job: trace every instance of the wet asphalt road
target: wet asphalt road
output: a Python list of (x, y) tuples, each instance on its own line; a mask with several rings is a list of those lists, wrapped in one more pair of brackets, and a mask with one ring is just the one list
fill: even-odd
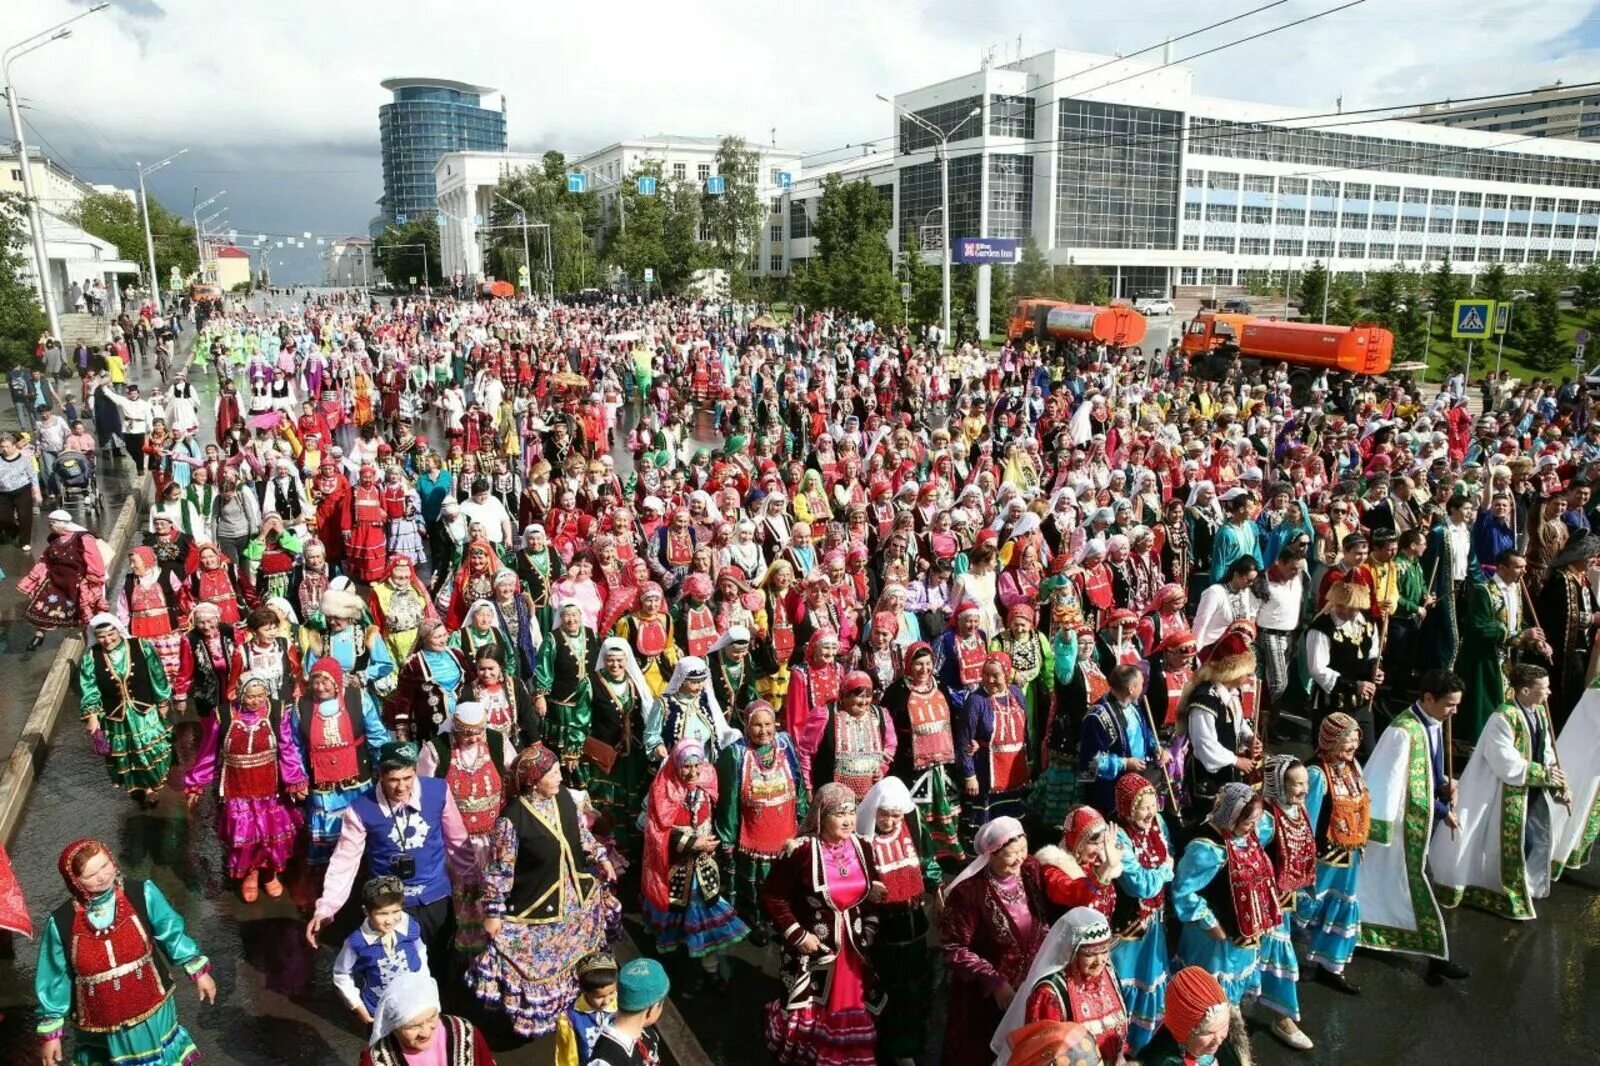
[[(179, 993), (180, 1015), (209, 1061), (232, 1065), (356, 1063), (363, 1034), (331, 988), (332, 946), (313, 952), (302, 939), (303, 920), (291, 896), (244, 906), (226, 880), (209, 804), (191, 816), (174, 790), (155, 811), (141, 812), (112, 790), (101, 762), (89, 749), (72, 706), (61, 715), (51, 750), (9, 851), (38, 923), (65, 897), (54, 862), (66, 843), (90, 833), (112, 845), (129, 876), (152, 878), (166, 892), (212, 960), (221, 995), (216, 1006), (200, 1006), (186, 983)], [(1476, 911), (1446, 912), (1454, 958), (1473, 969), (1473, 979), (1435, 989), (1423, 984), (1421, 962), (1360, 952), (1348, 972), (1365, 993), (1351, 999), (1314, 984), (1301, 985), (1302, 1027), (1319, 1045), (1314, 1053), (1291, 1052), (1254, 1027), (1256, 1061), (1269, 1066), (1299, 1063), (1471, 1063), (1477, 1061), (1600, 1062), (1600, 1018), (1592, 1008), (1600, 989), (1600, 869), (1569, 875), (1539, 907), (1540, 920), (1518, 925)], [(740, 945), (730, 992), (675, 997), (714, 1062), (728, 1064), (761, 1063), (762, 1009), (778, 993), (774, 952)], [(34, 945), (18, 937), (13, 958), (0, 958), (0, 1064), (36, 1062), (31, 1015)], [(54, 639), (36, 654), (0, 653), (0, 743), (7, 750), (54, 653)], [(548, 1061), (544, 1045), (519, 1048), (498, 1036), (499, 1062), (514, 1064)], [(188, 723), (178, 730), (179, 769), (192, 758), (196, 730)], [(941, 999), (928, 1022), (935, 1041), (944, 1021)], [(12, 618), (19, 610), (13, 588), (0, 601)], [(13, 579), (16, 552), (0, 555)]]

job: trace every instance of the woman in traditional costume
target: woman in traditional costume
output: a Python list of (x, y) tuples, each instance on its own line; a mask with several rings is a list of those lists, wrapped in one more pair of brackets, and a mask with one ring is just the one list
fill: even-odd
[(1249, 785), (1233, 781), (1221, 786), (1209, 815), (1183, 853), (1173, 883), (1173, 909), (1183, 924), (1174, 965), (1198, 965), (1215, 975), (1227, 991), (1229, 1002), (1236, 1005), (1244, 998), (1259, 995), (1261, 983), (1259, 960), (1261, 939), (1279, 923), (1281, 912), (1271, 860), (1261, 842), (1263, 801)]
[(1292, 918), (1295, 899), (1314, 880), (1316, 859), (1315, 829), (1304, 806), (1308, 778), (1305, 765), (1291, 755), (1279, 754), (1269, 757), (1264, 767), (1263, 794), (1267, 804), (1263, 821), (1270, 824), (1270, 837), (1266, 844), (1274, 871), (1274, 881), (1283, 913), (1277, 925), (1262, 938), (1260, 953), (1261, 985), (1258, 1003), (1268, 1012), (1277, 1016), (1269, 1030), (1276, 1039), (1295, 1050), (1312, 1050), (1313, 1042), (1298, 1026), (1300, 1012), (1298, 994), (1299, 964), (1292, 938)]
[(782, 724), (794, 739), (809, 781), (809, 762), (819, 743), (822, 732), (836, 709), (846, 671), (839, 660), (840, 640), (833, 630), (821, 629), (814, 632), (807, 643), (804, 662), (791, 670), (786, 692)]
[(1014, 818), (1004, 816), (985, 823), (975, 838), (976, 858), (945, 888), (940, 940), (949, 981), (943, 1049), (946, 1062), (981, 1063), (990, 1059), (989, 1041), (1014, 998), (1047, 932), (1047, 902), (1040, 861), (1030, 855), (1022, 824)]
[(760, 892), (761, 905), (784, 942), (780, 972), (782, 995), (766, 1007), (766, 1045), (778, 1063), (791, 1066), (827, 1063), (836, 1066), (875, 1066), (876, 1034), (872, 1014), (882, 1003), (866, 953), (875, 938), (877, 919), (867, 901), (872, 895), (886, 896), (870, 843), (856, 835), (856, 798), (845, 785), (825, 784), (816, 790), (805, 828), (794, 849), (775, 863)]
[(887, 713), (875, 703), (872, 677), (863, 671), (851, 671), (844, 679), (837, 708), (825, 723), (810, 762), (810, 780), (818, 785), (832, 781), (844, 784), (852, 790), (859, 802), (887, 772), (897, 748), (897, 735)]
[(1175, 871), (1174, 851), (1165, 824), (1160, 815), (1156, 787), (1140, 773), (1128, 771), (1117, 780), (1115, 845), (1121, 857), (1122, 872), (1115, 882), (1117, 895), (1111, 920), (1116, 940), (1110, 957), (1128, 1015), (1128, 1053), (1135, 1057), (1157, 1032), (1162, 1021), (1170, 957), (1165, 925), (1165, 899)]
[[(389, 559), (385, 546), (388, 515), (384, 505), (382, 488), (377, 482), (377, 469), (369, 463), (360, 468), (357, 483), (349, 493), (349, 522), (346, 536), (344, 570), (355, 581), (366, 584), (376, 583), (383, 576)], [(394, 558), (405, 558), (397, 554)]]
[(129, 571), (118, 599), (116, 613), (132, 634), (155, 649), (169, 679), (182, 677), (183, 623), (187, 620), (186, 593), (179, 581), (159, 567), (152, 548), (140, 546), (129, 553)]
[(638, 840), (637, 821), (650, 780), (645, 742), (645, 724), (650, 716), (655, 698), (634, 660), (628, 642), (615, 636), (602, 641), (594, 670), (590, 674), (591, 707), (589, 736), (583, 747), (590, 769), (588, 789), (596, 809), (612, 823), (614, 837), (627, 854), (638, 854), (632, 845)]
[(95, 537), (73, 522), (68, 512), (59, 510), (47, 515), (50, 531), (39, 559), (19, 583), (19, 590), (29, 598), (24, 617), (36, 628), (29, 650), (39, 648), (48, 630), (82, 626), (98, 612), (106, 609), (104, 587), (106, 579), (105, 564)]
[(305, 695), (297, 702), (293, 719), (298, 748), (304, 761), (307, 790), (306, 820), (310, 839), (307, 863), (314, 867), (326, 866), (337, 843), (345, 809), (371, 785), (372, 770), (383, 744), (391, 739), (371, 695), (361, 684), (351, 684), (336, 658), (319, 658), (309, 670)]
[(1222, 984), (1202, 967), (1190, 966), (1176, 972), (1169, 982), (1165, 1016), (1160, 1029), (1138, 1059), (1146, 1066), (1194, 1066), (1199, 1063), (1213, 1063), (1217, 1066), (1247, 1066), (1251, 1061), (1249, 1038), (1240, 1012), (1230, 1004)]
[(1005, 653), (1011, 661), (1011, 681), (1022, 694), (1025, 708), (1028, 762), (1036, 770), (1041, 767), (1042, 750), (1055, 683), (1055, 673), (1052, 645), (1036, 628), (1037, 611), (1032, 602), (1017, 602), (1008, 607), (1006, 629), (989, 642), (989, 651)]
[(325, 545), (327, 561), (331, 567), (340, 568), (345, 560), (346, 535), (350, 532), (352, 520), (351, 503), (352, 487), (331, 458), (324, 458), (311, 482), (310, 493), (315, 508), (314, 525), (317, 538)]
[(475, 601), (465, 612), (462, 624), (451, 631), (448, 644), (463, 653), (469, 661), (475, 661), (484, 655), (492, 656), (507, 672), (516, 672), (518, 666), (515, 649), (508, 636), (499, 625), (500, 617), (493, 603), (486, 599)]
[(932, 649), (920, 640), (905, 651), (904, 672), (884, 693), (883, 705), (896, 732), (897, 742), (889, 772), (905, 783), (918, 803), (917, 817), (925, 828), (936, 859), (962, 861), (968, 857), (959, 837), (960, 792), (952, 777), (956, 760), (953, 730), (948, 702), (935, 681)]
[(910, 790), (898, 777), (886, 777), (873, 786), (857, 810), (856, 834), (871, 843), (879, 879), (886, 889), (882, 898), (868, 902), (878, 921), (877, 936), (866, 952), (880, 983), (885, 1003), (877, 1021), (880, 1051), (898, 1063), (910, 1062), (922, 1054), (926, 1045), (933, 987), (928, 906), (944, 877), (931, 840), (918, 815)]
[(183, 779), (189, 807), (193, 811), (206, 788), (215, 782), (219, 808), (215, 826), (227, 855), (228, 876), (241, 880), (240, 895), (245, 903), (255, 902), (261, 890), (274, 899), (284, 893), (278, 874), (287, 868), (303, 818), (297, 804), (307, 795), (307, 781), (291, 717), (272, 704), (272, 682), (248, 674), (238, 685), (238, 702), (222, 704), (213, 743), (197, 751), (196, 760)]
[(677, 661), (672, 678), (646, 718), (645, 744), (654, 762), (662, 762), (679, 741), (686, 739), (699, 740), (714, 761), (723, 746), (737, 739), (739, 734), (729, 726), (709, 682), (709, 667), (702, 659), (686, 655)]
[(1120, 1064), (1127, 1047), (1128, 1016), (1110, 958), (1114, 937), (1105, 915), (1091, 907), (1078, 907), (1067, 912), (1053, 925), (998, 1027), (994, 1031), (990, 1045), (997, 1066), (1011, 1066), (1009, 1035), (1026, 1024), (1042, 1021), (1075, 1021), (1085, 1026), (1096, 1043), (1102, 1063)]
[(1371, 826), (1372, 800), (1358, 756), (1360, 727), (1354, 718), (1339, 711), (1324, 717), (1314, 761), (1309, 765), (1305, 810), (1316, 835), (1317, 858), (1314, 882), (1299, 893), (1294, 916), (1294, 936), (1304, 943), (1306, 964), (1314, 967), (1317, 980), (1349, 995), (1360, 991), (1343, 973), (1354, 951), (1361, 926), (1360, 886), (1362, 863)]
[(171, 687), (156, 652), (143, 642), (133, 639), (114, 616), (99, 613), (89, 622), (90, 647), (82, 658), (79, 675), (82, 714), (93, 746), (104, 758), (113, 781), (143, 806), (155, 807), (172, 763), (171, 728), (169, 722)]
[(475, 609), (480, 602), (492, 601), (494, 578), (503, 565), (492, 544), (488, 540), (476, 539), (468, 543), (461, 563), (439, 595), (437, 603), (441, 616), (452, 633), (466, 623), (471, 609)]
[(397, 737), (425, 743), (433, 738), (455, 707), (462, 687), (470, 676), (470, 664), (461, 652), (448, 646), (448, 631), (439, 619), (427, 619), (420, 625), (417, 648), (401, 667), (395, 691), (385, 702), (384, 711), (387, 727)]
[(471, 664), (471, 674), (460, 690), (458, 702), (476, 702), (483, 708), (486, 728), (500, 736), (509, 752), (513, 754), (521, 747), (541, 738), (541, 720), (535, 709), (534, 699), (528, 687), (503, 670), (498, 660), (485, 650)]
[(1048, 826), (1059, 825), (1070, 809), (1079, 802), (1082, 793), (1078, 765), (1083, 721), (1089, 709), (1109, 691), (1109, 684), (1101, 672), (1095, 656), (1094, 632), (1090, 625), (1084, 623), (1059, 627), (1052, 641), (1052, 658), (1055, 682), (1055, 701), (1046, 726), (1042, 772), (1033, 785), (1029, 800), (1030, 811), (1038, 822)]
[(234, 566), (215, 543), (203, 543), (197, 549), (198, 566), (189, 578), (188, 596), (192, 604), (206, 602), (214, 604), (220, 612), (222, 625), (237, 626), (243, 621), (246, 601)]
[(514, 651), (513, 661), (507, 665), (509, 672), (526, 682), (531, 680), (543, 638), (542, 624), (529, 598), (522, 590), (521, 579), (509, 567), (496, 572), (493, 583), (494, 597), (492, 602), (499, 616), (499, 624), (506, 634)]
[(984, 662), (981, 685), (965, 700), (964, 712), (954, 719), (957, 756), (967, 802), (963, 809), (963, 820), (973, 833), (977, 827), (998, 816), (1019, 817), (1026, 809), (1027, 791), (1030, 778), (1026, 750), (1026, 710), (1020, 691), (1008, 682), (1010, 664), (1004, 653), (992, 652)]
[(596, 864), (608, 881), (615, 877), (609, 855), (590, 833), (570, 793), (562, 787), (560, 767), (555, 753), (537, 743), (520, 753), (510, 775), (517, 794), (494, 825), (484, 890), (484, 931), (490, 946), (469, 965), (467, 985), (479, 999), (504, 1011), (518, 1035), (526, 1039), (545, 1035), (556, 1030), (556, 1018), (577, 998), (576, 964), (583, 956), (604, 947), (608, 917), (620, 910), (606, 888), (587, 872), (588, 863)]
[(729, 899), (752, 932), (752, 941), (764, 942), (771, 929), (759, 904), (760, 887), (805, 818), (808, 796), (793, 739), (777, 729), (775, 711), (766, 701), (757, 701), (746, 708), (743, 737), (724, 748), (717, 760), (719, 800), (715, 825), (724, 856), (724, 881)]
[(688, 737), (675, 743), (670, 759), (659, 769), (645, 806), (645, 844), (641, 875), (643, 921), (654, 939), (657, 953), (664, 954), (683, 948), (689, 957), (700, 961), (705, 981), (724, 989), (726, 976), (718, 973), (719, 959), (750, 932), (724, 891), (717, 859), (718, 842), (714, 826), (718, 793), (716, 775), (702, 741)]
[(405, 662), (415, 648), (422, 623), (437, 616), (434, 606), (416, 575), (412, 561), (403, 555), (391, 558), (383, 579), (371, 585), (368, 602), (373, 622), (388, 648), (391, 660), (396, 664)]
[(466, 1019), (442, 1014), (437, 985), (427, 974), (411, 972), (401, 975), (388, 985), (377, 1007), (368, 1047), (362, 1053), (359, 1066), (415, 1066), (422, 1063), (445, 1063), (451, 1066), (494, 1066), (495, 1058), (481, 1032)]
[(777, 559), (769, 566), (759, 584), (763, 600), (763, 608), (758, 614), (761, 623), (756, 626), (753, 653), (761, 673), (757, 684), (761, 696), (776, 706), (783, 705), (789, 684), (790, 666), (796, 647), (795, 629), (790, 610), (790, 596), (794, 578), (794, 568), (787, 560)]
[(156, 951), (193, 980), (201, 1002), (215, 1003), (216, 989), (208, 960), (185, 931), (184, 922), (154, 882), (124, 879), (106, 845), (91, 839), (79, 839), (63, 850), (57, 866), (72, 898), (54, 912), (42, 931), (36, 970), (37, 1034), (42, 1043), (41, 1062), (55, 1064), (62, 1062), (61, 1036), (70, 1015), (74, 1031), (74, 1064), (133, 1063), (142, 1066), (186, 1066), (201, 1057), (189, 1034), (178, 1022), (172, 982)]

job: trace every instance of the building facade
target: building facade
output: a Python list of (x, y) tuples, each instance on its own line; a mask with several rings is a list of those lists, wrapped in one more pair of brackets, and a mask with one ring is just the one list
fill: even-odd
[(1490, 132), (1513, 132), (1520, 136), (1562, 138), (1584, 141), (1600, 141), (1600, 94), (1591, 88), (1567, 88), (1558, 83), (1528, 93), (1483, 101), (1424, 105), (1415, 116), (1415, 121)]
[(442, 268), (447, 279), (460, 275), (465, 283), (475, 283), (486, 278), (485, 252), (489, 242), (486, 230), (492, 223), (495, 201), (494, 190), (502, 179), (528, 168), (542, 165), (542, 156), (537, 154), (474, 151), (448, 153), (440, 158), (434, 169), (437, 213), (443, 216), (440, 238)]
[[(687, 183), (705, 189), (709, 180), (718, 175), (717, 155), (722, 137), (659, 134), (652, 137), (622, 140), (569, 161), (569, 170), (589, 175), (589, 188), (597, 195), (606, 225), (610, 225), (616, 205), (617, 188), (651, 163), (659, 167), (662, 182)], [(787, 237), (784, 229), (785, 191), (801, 178), (801, 154), (769, 144), (746, 143), (758, 156), (757, 193), (769, 207), (760, 244), (753, 259), (756, 264), (754, 275), (777, 275), (786, 272), (785, 248)], [(709, 235), (703, 228), (699, 238), (709, 241)]]
[[(65, 167), (41, 153), (37, 147), (30, 145), (28, 153), (34, 188), (42, 209), (58, 215), (70, 214), (82, 199), (94, 192), (131, 196), (130, 192), (112, 185), (91, 185), (83, 181)], [(0, 152), (0, 194), (25, 195), (22, 167), (13, 143), (6, 151)]]
[[(382, 87), (392, 92), (393, 100), (379, 109), (384, 189), (379, 216), (388, 224), (402, 225), (411, 220), (433, 215), (436, 209), (435, 166), (444, 153), (467, 150), (504, 152), (507, 142), (504, 95), (493, 88), (440, 79), (394, 78), (382, 82)], [(499, 97), (499, 109), (485, 106), (485, 97)]]
[[(1304, 116), (1297, 109), (1198, 96), (1188, 69), (1057, 50), (897, 95), (894, 102), (948, 135), (951, 237), (1031, 238), (1055, 265), (1080, 265), (1104, 274), (1123, 299), (1184, 285), (1239, 286), (1253, 280), (1283, 283), (1318, 261), (1338, 272), (1363, 272), (1390, 267), (1430, 268), (1446, 258), (1467, 274), (1498, 262), (1512, 267), (1552, 259), (1580, 266), (1594, 260), (1600, 242), (1600, 144), (1529, 138), (1410, 121)], [(894, 186), (895, 227), (889, 238), (901, 250), (916, 244), (934, 258), (942, 235), (938, 139), (897, 112), (893, 151), (840, 165)], [(790, 265), (810, 250), (796, 225), (805, 221), (792, 207), (784, 216)], [(803, 200), (827, 168), (814, 168), (792, 198)]]
[(366, 237), (353, 236), (332, 241), (322, 255), (324, 270), (323, 284), (328, 287), (365, 287), (383, 279), (373, 259), (373, 242)]

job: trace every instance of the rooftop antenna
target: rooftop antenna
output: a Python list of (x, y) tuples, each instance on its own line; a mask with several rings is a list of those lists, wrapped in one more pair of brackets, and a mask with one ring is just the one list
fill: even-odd
[(1342, 114), (1343, 99), (1342, 92), (1336, 99), (1336, 107), (1337, 113)]
[(776, 130), (774, 126), (770, 130), (771, 145), (776, 147)]
[(1164, 43), (1163, 50), (1163, 65), (1165, 66), (1173, 64), (1172, 40), (1169, 36)]
[(996, 49), (992, 45), (984, 49), (983, 57), (980, 66), (980, 70), (987, 71), (992, 66)]

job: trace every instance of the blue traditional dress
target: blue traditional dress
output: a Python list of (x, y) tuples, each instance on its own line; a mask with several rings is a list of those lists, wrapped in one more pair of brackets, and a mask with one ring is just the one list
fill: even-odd
[[(37, 1032), (41, 1039), (59, 1038), (70, 1014), (74, 1030), (73, 1066), (186, 1066), (201, 1057), (189, 1034), (178, 1021), (172, 985), (158, 959), (156, 949), (192, 979), (209, 972), (209, 962), (186, 932), (182, 919), (153, 882), (129, 881), (114, 886), (86, 903), (70, 900), (42, 929), (35, 982), (38, 1010)], [(114, 969), (122, 972), (116, 982), (93, 980)]]
[(1294, 918), (1295, 936), (1303, 942), (1307, 964), (1320, 966), (1332, 973), (1341, 973), (1353, 954), (1362, 927), (1358, 889), (1362, 860), (1370, 826), (1370, 794), (1358, 763), (1340, 767), (1317, 761), (1309, 766), (1309, 789), (1305, 803), (1306, 811), (1317, 832), (1318, 858), (1314, 884), (1299, 893)]
[(1274, 801), (1262, 818), (1264, 843), (1273, 860), (1274, 882), (1282, 912), (1281, 917), (1262, 938), (1259, 952), (1260, 1002), (1276, 1013), (1295, 1021), (1300, 1019), (1298, 995), (1299, 965), (1291, 934), (1292, 903), (1298, 891), (1309, 886), (1315, 876), (1316, 845), (1312, 826), (1303, 807), (1281, 807)]
[(1111, 962), (1128, 1016), (1128, 1053), (1136, 1056), (1158, 1031), (1164, 1018), (1166, 982), (1170, 963), (1163, 911), (1166, 890), (1175, 875), (1170, 838), (1159, 815), (1144, 832), (1133, 833), (1122, 824), (1116, 825), (1116, 845), (1121, 855), (1122, 873), (1115, 881), (1117, 897), (1113, 918), (1113, 932), (1117, 939), (1111, 951)]
[[(1270, 832), (1270, 823), (1262, 818), (1255, 835), (1237, 837), (1208, 820), (1187, 847), (1178, 866), (1173, 887), (1174, 911), (1183, 924), (1173, 965), (1174, 971), (1193, 964), (1216, 976), (1232, 1005), (1260, 993), (1260, 941), (1280, 920), (1271, 862), (1261, 842)], [(1241, 789), (1250, 794), (1249, 786), (1230, 782), (1218, 800), (1219, 809), (1228, 795)], [(1207, 931), (1220, 925), (1227, 939), (1215, 940)], [(1233, 818), (1211, 816), (1230, 826), (1238, 820), (1236, 811)], [(1243, 810), (1247, 798), (1229, 804)]]

